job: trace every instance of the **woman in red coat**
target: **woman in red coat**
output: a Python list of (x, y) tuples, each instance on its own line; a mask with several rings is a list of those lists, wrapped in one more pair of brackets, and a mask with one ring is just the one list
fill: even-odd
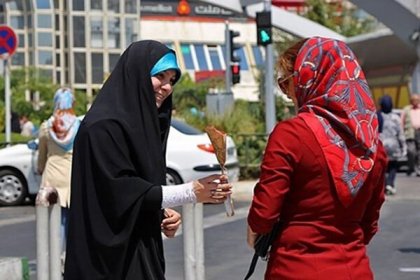
[(353, 53), (345, 43), (327, 38), (313, 37), (299, 42), (287, 50), (280, 58), (278, 83), (282, 91), (292, 99), (298, 113), (296, 117), (279, 123), (270, 135), (261, 167), (260, 179), (254, 191), (254, 196), (248, 218), (248, 244), (253, 247), (257, 235), (269, 233), (278, 219), (282, 220), (282, 229), (273, 244), (264, 279), (358, 279), (369, 280), (373, 277), (366, 251), (366, 246), (378, 229), (379, 210), (384, 200), (384, 173), (386, 165), (386, 155), (378, 137), (378, 125), (375, 105), (363, 73)]

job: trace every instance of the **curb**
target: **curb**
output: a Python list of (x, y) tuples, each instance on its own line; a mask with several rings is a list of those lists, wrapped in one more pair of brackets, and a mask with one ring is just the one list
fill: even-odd
[(25, 257), (21, 258), (11, 257), (3, 257), (5, 258), (0, 258), (0, 279), (15, 280), (28, 280), (30, 279), (29, 274), (29, 270), (28, 259)]

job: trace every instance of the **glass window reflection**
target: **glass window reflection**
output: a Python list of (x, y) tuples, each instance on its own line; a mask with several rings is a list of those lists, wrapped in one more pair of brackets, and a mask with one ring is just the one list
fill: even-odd
[(11, 61), (12, 65), (17, 65), (21, 66), (25, 65), (25, 54), (21, 52), (17, 52), (12, 56)]
[(103, 82), (104, 78), (103, 59), (103, 54), (97, 53), (93, 53), (92, 56), (92, 82), (98, 84), (104, 83)]
[(84, 47), (86, 46), (85, 39), (85, 20), (83, 16), (73, 16), (73, 41), (74, 47)]
[(102, 10), (102, 0), (91, 0), (90, 2), (90, 6), (91, 10)]
[(127, 13), (136, 14), (137, 12), (137, 1), (129, 0), (125, 0), (125, 13)]
[(37, 15), (37, 27), (42, 28), (52, 28), (52, 19), (51, 15)]
[(10, 19), (10, 24), (12, 28), (17, 29), (24, 29), (24, 17), (22, 16), (11, 16)]
[(199, 66), (199, 70), (209, 70), (204, 50), (204, 46), (201, 44), (195, 44), (194, 46), (195, 48), (196, 56)]
[(51, 9), (51, 4), (49, 0), (36, 0), (36, 8), (41, 9)]
[(108, 37), (107, 46), (110, 48), (120, 48), (120, 22), (119, 18), (111, 17), (110, 17), (108, 21)]
[(255, 62), (256, 66), (262, 66), (264, 64), (264, 60), (263, 57), (262, 52), (259, 46), (252, 46), (252, 49)]
[(191, 70), (195, 70), (191, 49), (189, 44), (181, 44), (181, 51), (186, 69)]
[(47, 51), (41, 50), (39, 51), (38, 52), (38, 63), (42, 65), (52, 65), (53, 61), (53, 56), (51, 51)]
[(137, 31), (136, 33), (137, 28), (136, 23), (137, 25), (137, 20), (135, 19), (126, 19), (125, 22), (125, 47), (127, 47), (133, 42), (137, 40)]
[(119, 13), (120, 9), (119, 8), (120, 3), (119, 2), (121, 1), (117, 0), (108, 0), (108, 11), (112, 11), (116, 13)]
[(84, 9), (84, 0), (73, 0), (73, 10), (76, 11), (83, 11)]
[(91, 47), (102, 48), (103, 46), (103, 24), (102, 17), (98, 17), (91, 17)]
[(75, 64), (74, 71), (75, 71), (74, 74), (75, 83), (86, 83), (86, 60), (85, 53), (74, 53), (74, 66)]
[(221, 61), (220, 63), (221, 59), (219, 56), (219, 54), (217, 46), (208, 46), (209, 54), (212, 65), (213, 70), (221, 70), (222, 68)]
[(53, 43), (52, 34), (47, 32), (38, 32), (38, 46), (45, 47), (52, 47), (53, 45)]
[(114, 69), (119, 59), (120, 55), (118, 54), (109, 54), (109, 69), (110, 67), (109, 72), (110, 72)]

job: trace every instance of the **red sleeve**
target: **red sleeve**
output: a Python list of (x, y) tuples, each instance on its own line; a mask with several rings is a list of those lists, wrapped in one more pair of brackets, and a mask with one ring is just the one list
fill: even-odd
[(278, 124), (270, 135), (261, 165), (261, 170), (260, 179), (254, 190), (254, 195), (248, 217), (248, 223), (253, 231), (260, 234), (268, 233), (270, 231), (280, 215), (281, 210), (284, 198), (290, 187), (291, 177), (299, 158), (299, 151), (298, 146), (299, 140), (297, 127), (293, 124), (293, 120), (289, 120)]
[(380, 209), (385, 199), (384, 190), (385, 173), (387, 162), (386, 154), (383, 148), (382, 144), (380, 144), (378, 149), (378, 153), (375, 166), (374, 171), (369, 178), (370, 184), (374, 184), (374, 187), (371, 198), (366, 207), (365, 213), (362, 218), (361, 224), (364, 234), (364, 243), (367, 245), (378, 230), (378, 222), (380, 213)]

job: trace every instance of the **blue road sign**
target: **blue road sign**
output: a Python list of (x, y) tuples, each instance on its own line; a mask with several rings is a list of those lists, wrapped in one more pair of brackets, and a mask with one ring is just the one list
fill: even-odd
[(17, 38), (15, 33), (13, 29), (8, 26), (4, 25), (0, 25), (0, 59), (6, 57), (6, 58), (12, 55), (15, 51), (17, 47)]

